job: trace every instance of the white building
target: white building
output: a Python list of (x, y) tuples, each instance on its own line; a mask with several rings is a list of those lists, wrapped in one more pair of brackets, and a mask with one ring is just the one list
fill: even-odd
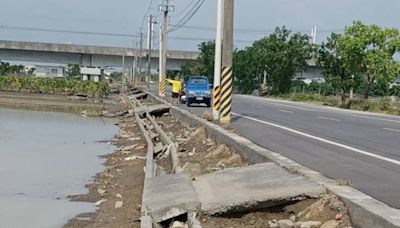
[(49, 77), (58, 78), (65, 77), (64, 68), (63, 66), (55, 66), (39, 65), (35, 65), (35, 70), (34, 75), (37, 77)]

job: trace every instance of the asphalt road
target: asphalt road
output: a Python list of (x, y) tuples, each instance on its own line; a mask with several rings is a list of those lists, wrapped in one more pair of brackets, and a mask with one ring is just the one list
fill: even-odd
[[(233, 95), (232, 123), (236, 132), (263, 147), (283, 155), (305, 166), (322, 173), (332, 179), (348, 181), (350, 185), (367, 194), (396, 208), (400, 208), (400, 117), (363, 113), (315, 105), (282, 101), (242, 95)], [(200, 115), (210, 108), (200, 106), (187, 108), (184, 104), (180, 106)]]

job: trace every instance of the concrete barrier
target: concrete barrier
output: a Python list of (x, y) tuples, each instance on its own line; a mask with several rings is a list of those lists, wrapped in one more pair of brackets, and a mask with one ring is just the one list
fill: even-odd
[(171, 114), (185, 124), (192, 127), (204, 127), (208, 136), (214, 139), (217, 143), (224, 144), (232, 148), (235, 152), (239, 154), (251, 164), (254, 164), (272, 161), (284, 168), (288, 170), (296, 170), (296, 172), (324, 186), (329, 191), (339, 196), (345, 204), (349, 211), (350, 216), (355, 227), (370, 228), (400, 228), (400, 210), (391, 207), (351, 187), (338, 185), (336, 181), (328, 178), (321, 174), (315, 171), (305, 167), (281, 155), (261, 147), (255, 144), (249, 140), (234, 133), (228, 131), (217, 125), (200, 118), (190, 112), (174, 106), (158, 97), (153, 94), (149, 93), (148, 99), (156, 103), (161, 103), (171, 106), (170, 110)]

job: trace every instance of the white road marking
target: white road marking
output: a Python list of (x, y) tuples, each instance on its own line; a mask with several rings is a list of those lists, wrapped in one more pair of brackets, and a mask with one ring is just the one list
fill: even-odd
[(281, 110), (278, 111), (292, 114), (295, 112), (292, 111), (279, 109)]
[(306, 137), (323, 142), (329, 144), (342, 148), (352, 151), (356, 153), (360, 154), (374, 158), (392, 163), (398, 165), (400, 165), (400, 161), (390, 158), (375, 154), (371, 152), (366, 151), (349, 146), (342, 144), (329, 140), (309, 134), (292, 129), (284, 126), (265, 121), (261, 120), (251, 117), (235, 113), (231, 113), (234, 115), (250, 120), (268, 125), (287, 131)]
[(400, 129), (396, 129), (386, 128), (382, 128), (385, 130), (395, 132), (400, 132)]
[[(239, 95), (239, 97), (257, 100), (257, 101), (261, 101), (268, 104), (272, 104), (284, 106), (296, 109), (299, 109), (308, 111), (312, 111), (327, 112), (331, 113), (332, 110), (336, 112), (336, 114), (343, 115), (351, 116), (353, 117), (357, 117), (369, 119), (373, 119), (383, 121), (398, 123), (400, 123), (400, 120), (387, 119), (383, 118), (376, 117), (370, 116), (368, 115), (371, 114), (372, 115), (373, 113), (369, 113), (367, 112), (364, 114), (352, 114), (348, 112), (353, 112), (350, 110), (343, 109), (332, 107), (327, 107), (323, 106), (319, 107), (315, 107), (318, 109), (312, 109), (298, 106), (295, 101), (292, 105), (283, 104), (282, 102), (287, 102), (289, 103), (291, 101), (284, 101), (286, 100), (280, 101), (281, 100), (271, 101), (267, 100), (264, 98), (243, 96)], [(302, 104), (304, 103), (300, 103), (298, 104)]]
[(400, 120), (385, 119), (376, 117), (368, 116), (361, 115), (349, 114), (343, 114), (346, 115), (356, 117), (364, 118), (368, 119), (372, 119), (384, 121), (398, 123), (400, 123)]
[(331, 118), (320, 116), (316, 117), (319, 119), (328, 120), (339, 122), (341, 122), (341, 120), (337, 119)]
[[(278, 105), (291, 108), (296, 109), (304, 110), (309, 111), (316, 111), (318, 110), (311, 109), (309, 108), (301, 107), (294, 105), (289, 105), (277, 102), (270, 102), (262, 98), (255, 97), (251, 97), (254, 99), (259, 101), (260, 102), (274, 105)], [(246, 98), (245, 96), (244, 98)]]

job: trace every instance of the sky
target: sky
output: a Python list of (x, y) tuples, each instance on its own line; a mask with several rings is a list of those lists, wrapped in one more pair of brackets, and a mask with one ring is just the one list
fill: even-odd
[[(9, 40), (56, 43), (67, 43), (122, 47), (135, 47), (139, 40), (136, 36), (141, 29), (146, 33), (147, 25), (144, 16), (149, 12), (154, 15), (159, 15), (158, 10), (159, 0), (14, 0), (0, 0), (0, 40)], [(386, 27), (395, 27), (400, 28), (399, 14), (400, 10), (400, 0), (250, 0), (235, 0), (235, 13), (234, 17), (235, 31), (234, 39), (236, 47), (242, 48), (271, 32), (276, 26), (286, 26), (295, 32), (301, 32), (309, 34), (312, 26), (317, 25), (317, 42), (323, 42), (331, 32), (342, 32), (345, 26), (357, 20), (370, 24), (376, 24)], [(217, 0), (206, 0), (201, 8), (183, 28), (169, 33), (168, 47), (172, 50), (196, 50), (199, 43), (206, 40), (211, 40), (215, 38), (216, 9)], [(188, 4), (198, 0), (169, 0), (175, 9), (170, 15), (170, 24), (176, 24), (185, 15)], [(50, 32), (46, 30), (65, 30), (76, 32)], [(156, 36), (158, 35), (159, 25), (155, 25)], [(155, 41), (155, 49), (159, 46), (157, 36)], [(43, 29), (47, 31), (33, 31), (36, 29)], [(153, 3), (148, 11), (151, 2)]]

